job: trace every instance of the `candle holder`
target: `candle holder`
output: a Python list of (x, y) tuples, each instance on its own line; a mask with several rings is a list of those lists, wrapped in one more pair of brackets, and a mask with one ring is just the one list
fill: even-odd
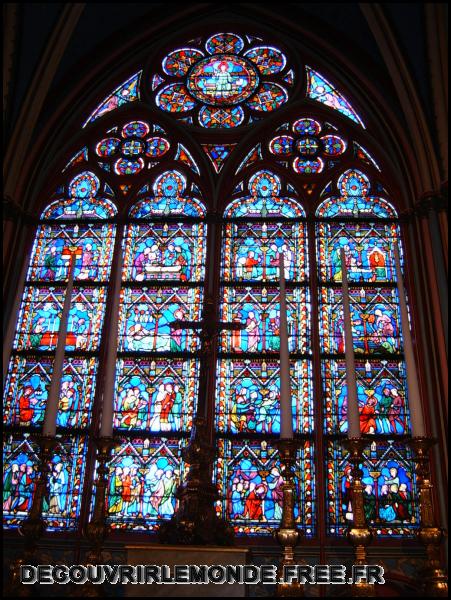
[(423, 594), (427, 597), (448, 597), (448, 577), (441, 565), (440, 548), (444, 532), (437, 524), (434, 513), (430, 472), (429, 451), (436, 444), (436, 439), (421, 437), (414, 437), (408, 443), (413, 450), (415, 465), (419, 488), (420, 512), (420, 527), (417, 532), (417, 536), (420, 542), (425, 548), (427, 557), (425, 570), (422, 579)]
[(171, 520), (163, 523), (159, 528), (158, 535), (160, 542), (168, 544), (201, 545), (234, 545), (234, 531), (227, 522), (216, 515), (215, 504), (218, 498), (217, 488), (212, 482), (212, 465), (215, 454), (214, 448), (207, 443), (207, 431), (205, 418), (197, 417), (194, 422), (190, 440), (186, 448), (182, 449), (182, 457), (189, 465), (188, 473), (185, 481), (180, 484), (176, 492), (176, 497), (179, 501), (179, 506)]
[[(107, 501), (106, 494), (108, 482), (108, 464), (111, 451), (115, 444), (113, 437), (101, 437), (94, 440), (97, 448), (97, 478), (95, 482), (95, 499), (93, 513), (91, 519), (83, 530), (84, 537), (90, 542), (91, 546), (86, 555), (86, 563), (92, 565), (97, 565), (101, 563), (102, 548), (105, 540), (109, 534), (110, 528), (106, 521), (107, 517)], [(99, 584), (86, 583), (82, 585), (74, 585), (73, 592), (73, 596), (104, 597), (103, 586)]]
[[(278, 449), (282, 473), (284, 480), (283, 489), (283, 497), (282, 516), (280, 526), (274, 533), (274, 537), (283, 548), (282, 559), (278, 571), (278, 579), (283, 578), (284, 566), (296, 564), (294, 558), (294, 550), (300, 541), (301, 533), (295, 524), (294, 509), (296, 493), (294, 479), (294, 469), (296, 458), (296, 452), (299, 446), (299, 441), (291, 439), (281, 439), (275, 442), (275, 445)], [(298, 582), (290, 583), (277, 583), (276, 592), (276, 597), (290, 597), (297, 596), (299, 597), (304, 595), (304, 586)]]
[[(355, 437), (342, 440), (342, 445), (349, 453), (349, 461), (351, 465), (351, 473), (352, 477), (351, 486), (351, 497), (353, 517), (352, 525), (347, 532), (347, 538), (354, 548), (355, 558), (354, 565), (367, 565), (367, 559), (366, 547), (370, 544), (373, 538), (373, 533), (367, 524), (364, 509), (364, 500), (362, 478), (363, 473), (360, 467), (363, 457), (363, 450), (367, 444), (366, 440), (359, 437)], [(375, 596), (374, 584), (364, 582), (360, 582), (352, 585), (352, 597), (371, 597)]]
[(23, 585), (20, 581), (20, 572), (22, 565), (36, 563), (36, 554), (39, 541), (45, 533), (46, 525), (45, 521), (42, 516), (44, 500), (47, 494), (47, 489), (48, 477), (50, 469), (49, 465), (55, 448), (59, 443), (53, 436), (41, 435), (36, 440), (40, 448), (39, 452), (38, 475), (35, 492), (33, 497), (31, 509), (28, 516), (19, 527), (19, 532), (25, 539), (23, 554), (12, 563), (10, 567), (10, 574), (11, 578), (6, 590), (6, 594), (11, 596), (26, 597), (30, 597), (34, 595), (34, 586), (30, 585)]

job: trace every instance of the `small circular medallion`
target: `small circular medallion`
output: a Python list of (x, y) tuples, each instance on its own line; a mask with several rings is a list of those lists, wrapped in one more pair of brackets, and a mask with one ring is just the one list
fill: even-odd
[(144, 149), (144, 143), (140, 140), (133, 139), (131, 140), (127, 140), (122, 143), (122, 151), (123, 155), (129, 157), (138, 155), (142, 153)]
[(209, 57), (196, 63), (188, 75), (188, 88), (192, 96), (207, 104), (214, 105), (232, 105), (240, 103), (253, 94), (259, 83), (259, 79), (256, 69), (249, 61), (234, 55), (221, 54)]
[(314, 156), (318, 152), (319, 148), (319, 141), (315, 138), (303, 137), (297, 141), (297, 148), (299, 152), (302, 156)]

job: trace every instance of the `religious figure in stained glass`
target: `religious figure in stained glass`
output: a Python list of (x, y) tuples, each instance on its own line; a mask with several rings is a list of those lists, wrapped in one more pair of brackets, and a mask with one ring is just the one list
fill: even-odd
[[(279, 526), (282, 513), (283, 496), (282, 491), (283, 480), (277, 453), (266, 441), (254, 441), (250, 442), (218, 440), (219, 449), (215, 472), (221, 495), (218, 505), (219, 515), (224, 513), (233, 525), (237, 534), (256, 535), (269, 534), (273, 528)], [(297, 468), (295, 479), (298, 500), (295, 504), (295, 517), (297, 525), (303, 529), (307, 535), (311, 535), (314, 521), (313, 516), (313, 464), (310, 444), (306, 442), (301, 448), (298, 455), (299, 464), (303, 464), (303, 481)]]
[[(92, 172), (84, 171), (74, 176), (58, 193), (60, 197), (44, 209), (32, 250), (26, 285), (23, 295), (5, 390), (4, 424), (21, 430), (5, 444), (5, 479), (7, 492), (4, 497), (6, 527), (16, 527), (27, 514), (31, 506), (37, 472), (37, 450), (27, 431), (39, 430), (43, 424), (53, 373), (54, 352), (57, 345), (71, 254), (75, 255), (74, 284), (67, 324), (65, 355), (62, 368), (57, 419), (57, 432), (69, 432), (73, 427), (83, 431), (89, 426), (94, 397), (98, 360), (95, 354), (99, 347), (105, 309), (106, 285), (109, 278), (116, 226), (101, 221), (114, 217), (117, 211), (112, 201), (103, 197), (100, 180)], [(50, 530), (76, 528), (80, 507), (86, 450), (86, 436), (68, 435), (58, 437), (58, 447), (52, 459), (48, 482), (48, 492), (44, 500), (44, 517)], [(89, 357), (87, 351), (95, 353)]]
[(185, 469), (180, 459), (181, 442), (174, 439), (151, 438), (134, 439), (132, 444), (126, 440), (113, 451), (113, 457), (109, 467), (108, 490), (108, 519), (113, 529), (155, 530), (161, 519), (171, 519), (176, 507), (175, 491)]
[(177, 280), (181, 282), (194, 281), (199, 279), (203, 261), (202, 241), (204, 233), (204, 227), (202, 223), (185, 224), (179, 223), (159, 224), (155, 223), (150, 226), (134, 224), (128, 227), (128, 236), (129, 242), (126, 249), (125, 261), (127, 266), (127, 275), (137, 282), (152, 280)]
[(106, 98), (101, 103), (90, 116), (83, 126), (85, 127), (105, 114), (129, 102), (139, 100), (140, 96), (140, 92), (139, 87), (142, 70), (135, 74), (119, 86)]
[(345, 97), (330, 83), (321, 74), (306, 65), (307, 83), (307, 96), (312, 99), (324, 104), (337, 111), (361, 126), (365, 127), (360, 117)]
[(196, 41), (197, 45), (172, 51), (162, 61), (163, 76), (156, 73), (152, 80), (152, 90), (155, 94), (156, 105), (162, 110), (178, 116), (186, 114), (190, 117), (182, 117), (185, 123), (199, 125), (206, 128), (234, 128), (250, 122), (252, 113), (256, 114), (274, 111), (288, 101), (287, 87), (293, 86), (293, 76), (286, 78), (287, 72), (294, 72), (287, 68), (287, 58), (278, 48), (267, 46), (255, 46), (255, 40), (249, 37), (245, 39), (234, 33), (219, 33), (212, 36), (203, 45), (201, 40)]
[[(216, 424), (220, 432), (243, 433), (280, 434), (280, 371), (278, 363), (268, 359), (235, 359), (233, 361), (223, 360), (218, 364), (217, 405)], [(313, 429), (312, 416), (313, 412), (312, 399), (311, 365), (309, 361), (295, 361), (291, 367), (291, 381), (293, 397), (293, 431), (309, 431)]]
[[(415, 476), (412, 471), (409, 451), (402, 443), (393, 441), (381, 442), (373, 443), (364, 453), (364, 461), (361, 466), (363, 473), (362, 482), (364, 486), (364, 504), (365, 514), (370, 526), (375, 527), (379, 535), (401, 536), (410, 535), (418, 525), (418, 508), (414, 502), (413, 490), (415, 483)], [(329, 526), (331, 533), (342, 533), (345, 525), (351, 523), (353, 518), (351, 493), (350, 495), (352, 479), (351, 468), (338, 445), (330, 441), (328, 467), (335, 478), (339, 474), (340, 484), (338, 494), (335, 488), (330, 488)]]
[(172, 359), (168, 361), (142, 359), (138, 361), (124, 359), (119, 362), (119, 368), (117, 372), (116, 395), (116, 408), (115, 427), (119, 429), (138, 430), (142, 429), (154, 432), (190, 430), (194, 402), (197, 390), (197, 361), (188, 361), (177, 359)]
[[(368, 360), (356, 360), (357, 394), (360, 410), (361, 432), (367, 434), (392, 434), (399, 435), (408, 433), (408, 409), (406, 405), (405, 392), (406, 386), (404, 365), (402, 361), (386, 360), (378, 361)], [(347, 400), (346, 365), (344, 360), (326, 361), (323, 365), (323, 387), (328, 406), (325, 423), (328, 433), (347, 432)]]
[[(70, 437), (58, 438), (58, 445), (51, 461), (47, 488), (43, 503), (43, 514), (49, 530), (58, 530), (62, 528), (69, 530), (75, 530), (80, 510), (81, 498), (81, 483), (83, 479), (85, 466), (83, 458), (86, 452), (86, 440), (80, 437)], [(36, 482), (38, 475), (38, 456), (36, 444), (25, 434), (20, 437), (16, 434), (8, 437), (4, 446), (3, 506), (4, 516), (4, 522), (7, 527), (17, 527), (30, 511), (36, 487)]]

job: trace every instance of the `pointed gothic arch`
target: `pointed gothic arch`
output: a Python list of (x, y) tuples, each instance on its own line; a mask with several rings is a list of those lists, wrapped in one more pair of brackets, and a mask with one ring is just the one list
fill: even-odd
[[(258, 122), (251, 123), (242, 135), (232, 136), (229, 132), (217, 132), (218, 143), (214, 145), (211, 133), (174, 122), (170, 115), (162, 112), (150, 101), (152, 97), (150, 92), (143, 107), (137, 102), (122, 106), (85, 127), (84, 131), (79, 131), (81, 121), (77, 118), (77, 125), (72, 125), (72, 131), (78, 132), (65, 147), (63, 160), (57, 159), (65, 166), (81, 153), (81, 160), (67, 166), (63, 177), (58, 173), (50, 177), (46, 176), (53, 170), (50, 162), (45, 166), (46, 180), (41, 187), (37, 186), (35, 207), (45, 205), (56, 186), (56, 180), (61, 181), (79, 173), (80, 169), (90, 169), (96, 176), (105, 180), (113, 191), (120, 211), (120, 227), (126, 219), (130, 206), (138, 201), (139, 193), (147, 181), (151, 185), (165, 170), (178, 169), (200, 192), (195, 191), (207, 206), (209, 273), (202, 283), (214, 293), (220, 289), (219, 269), (222, 222), (215, 226), (215, 222), (223, 213), (223, 209), (235, 198), (242, 197), (248, 180), (260, 170), (270, 170), (284, 182), (285, 187), (291, 186), (307, 213), (308, 249), (309, 263), (312, 271), (315, 254), (314, 244), (319, 238), (319, 234), (308, 220), (312, 218), (318, 205), (339, 192), (338, 177), (350, 169), (359, 169), (371, 179), (371, 195), (383, 196), (395, 205), (400, 214), (408, 208), (403, 178), (396, 171), (401, 162), (393, 164), (393, 156), (399, 155), (398, 149), (383, 147), (389, 137), (385, 129), (384, 135), (377, 135), (373, 125), (377, 122), (373, 105), (369, 111), (371, 117), (367, 120), (365, 107), (362, 114), (367, 130), (360, 130), (358, 124), (320, 104), (315, 104), (312, 99), (301, 98), (300, 94)], [(323, 122), (329, 122), (340, 131), (327, 130), (327, 135), (341, 137), (347, 142), (346, 150), (336, 164), (329, 167), (324, 162), (322, 171), (315, 180), (315, 174), (296, 172), (293, 168), (294, 152), (281, 164), (277, 160), (281, 157), (271, 151), (270, 143), (276, 136), (291, 135), (295, 132), (279, 130), (284, 123), (292, 124), (298, 118), (310, 118)], [(152, 161), (148, 156), (149, 168), (145, 165), (137, 175), (117, 175), (113, 169), (106, 172), (98, 162), (108, 163), (95, 153), (95, 146), (103, 139), (117, 135), (109, 130), (114, 126), (118, 127), (119, 137), (121, 126), (135, 120), (158, 124), (166, 133), (156, 132), (155, 137), (167, 137), (171, 148), (158, 160)], [(369, 99), (367, 91), (358, 94), (355, 101), (351, 89), (342, 84), (351, 78), (338, 70), (322, 71), (319, 63), (309, 59), (306, 63), (319, 71), (329, 82), (333, 82), (348, 99), (358, 107), (365, 106), (361, 98)], [(309, 459), (312, 464), (311, 474), (314, 470), (313, 465), (320, 466), (315, 475), (319, 479), (322, 472), (337, 460), (332, 440), (328, 439), (319, 456), (310, 449)], [(343, 525), (339, 513), (344, 509), (339, 496), (346, 491), (341, 487), (346, 477), (335, 464), (332, 468), (336, 470), (334, 484), (336, 491), (334, 498), (335, 521), (329, 523), (329, 527), (339, 534)], [(162, 447), (147, 444), (145, 436), (134, 435), (124, 438), (123, 449), (130, 448), (130, 440), (134, 439), (137, 452), (141, 457), (147, 452), (153, 459), (145, 464), (153, 466), (152, 460), (158, 461)], [(93, 85), (92, 90), (97, 89), (98, 103), (91, 103), (93, 109), (133, 72), (133, 68), (120, 68), (123, 78), (114, 76), (115, 84), (102, 86)], [(205, 148), (213, 146), (234, 146), (230, 151), (223, 154), (224, 159), (218, 173), (214, 167), (212, 157)], [(178, 469), (182, 478), (183, 466), (174, 462), (183, 435), (167, 446), (168, 453), (174, 457), (169, 460), (173, 470)], [(324, 483), (314, 490), (319, 506), (311, 505), (312, 515), (317, 507), (323, 517), (326, 512), (325, 507)], [(327, 366), (321, 367), (318, 356), (310, 362), (316, 362), (313, 368), (316, 386), (323, 375), (327, 379), (327, 369), (332, 372), (334, 368)], [(254, 149), (261, 143), (260, 151), (255, 151), (257, 159), (239, 169), (241, 163)], [(290, 42), (283, 43), (294, 58), (302, 53)], [(147, 76), (157, 62), (153, 56), (144, 67)], [(180, 46), (181, 35), (167, 43), (173, 50)], [(131, 520), (124, 519), (117, 529), (128, 528)], [(83, 148), (87, 145), (89, 156), (87, 161), (83, 161)], [(397, 452), (397, 448), (390, 447), (382, 449), (384, 453)], [(320, 535), (313, 524), (310, 533), (313, 537)], [(325, 410), (320, 401), (315, 401), (316, 410)], [(301, 85), (300, 75), (294, 88), (299, 92)], [(366, 364), (361, 365), (362, 378), (366, 375)], [(121, 357), (124, 370), (131, 365), (124, 365), (128, 357)], [(322, 428), (321, 420), (317, 416), (315, 426)], [(220, 443), (233, 445), (232, 441), (224, 438)], [(275, 34), (273, 45), (282, 44)], [(320, 460), (329, 453), (330, 463)], [(224, 475), (216, 471), (216, 478), (224, 480)], [(213, 392), (211, 388), (208, 393), (212, 404)], [(194, 163), (200, 172), (196, 173), (190, 162)], [(241, 180), (245, 182), (242, 190), (238, 189)], [(299, 57), (293, 63), (299, 69)], [(166, 518), (171, 515), (170, 511), (161, 515)], [(71, 142), (76, 136), (81, 143)], [(186, 151), (191, 156), (180, 158)], [(205, 33), (199, 30), (192, 37)], [(121, 185), (132, 187), (123, 191)], [(183, 148), (176, 159), (180, 144)], [(117, 506), (118, 502), (113, 499), (112, 506)], [(223, 514), (230, 515), (226, 507)], [(137, 529), (143, 525), (138, 520)], [(328, 160), (332, 163), (334, 159), (331, 155)], [(389, 528), (384, 526), (387, 537)], [(84, 117), (88, 118), (88, 113), (84, 110)], [(317, 291), (310, 290), (312, 297)], [(87, 519), (87, 510), (82, 518)], [(314, 445), (318, 446), (318, 437)], [(150, 165), (151, 161), (159, 164)], [(235, 29), (230, 26), (227, 31)], [(317, 273), (311, 277), (318, 278)], [(406, 258), (408, 264), (408, 248)]]

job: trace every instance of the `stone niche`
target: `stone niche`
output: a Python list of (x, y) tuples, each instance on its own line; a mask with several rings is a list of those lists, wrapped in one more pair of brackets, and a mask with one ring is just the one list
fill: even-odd
[[(176, 565), (205, 565), (209, 566), (218, 565), (244, 565), (249, 564), (249, 550), (245, 548), (232, 548), (205, 546), (168, 546), (157, 545), (135, 546), (126, 546), (127, 556), (127, 565), (155, 565), (159, 566), (166, 565), (172, 569)], [(230, 584), (217, 584), (213, 583), (201, 584), (126, 584), (124, 594), (128, 597), (246, 597), (246, 585), (238, 583)]]

